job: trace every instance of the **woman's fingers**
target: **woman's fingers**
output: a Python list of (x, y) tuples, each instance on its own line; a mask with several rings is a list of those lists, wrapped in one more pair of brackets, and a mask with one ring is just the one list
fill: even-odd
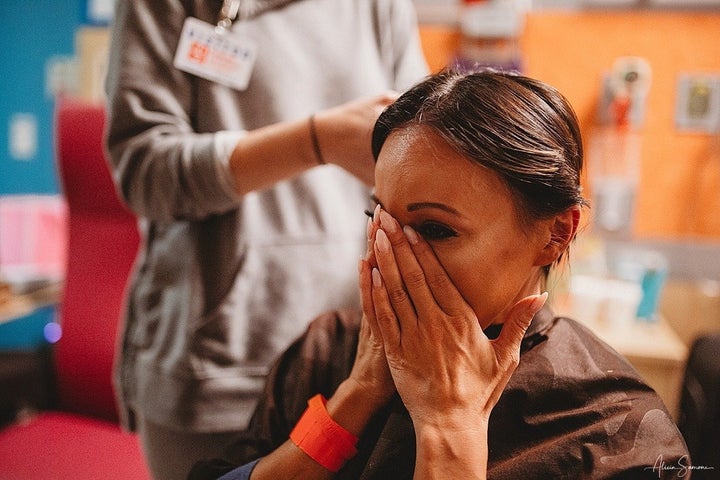
[(426, 284), (435, 301), (444, 312), (451, 316), (461, 316), (466, 314), (469, 307), (460, 293), (457, 289), (436, 257), (434, 252), (430, 247), (417, 233), (411, 226), (407, 225), (403, 227), (403, 232), (412, 250), (414, 256), (422, 268)]
[[(467, 312), (469, 307), (455, 286), (450, 279), (429, 245), (408, 225), (401, 228), (397, 221), (382, 209), (379, 214), (380, 222), (380, 228), (386, 233), (397, 269), (400, 273), (406, 291), (417, 311), (438, 307), (450, 316), (457, 317), (464, 316)], [(388, 278), (388, 274), (392, 275), (392, 271), (388, 273), (382, 264), (378, 263), (386, 283), (392, 286), (392, 279)], [(403, 301), (402, 292), (391, 291), (390, 298), (394, 299), (396, 294)]]
[(382, 209), (379, 214), (380, 222), (380, 229), (376, 234), (375, 251), (379, 269), (382, 274), (391, 303), (396, 309), (398, 315), (403, 318), (410, 318), (410, 312), (422, 311), (438, 307), (428, 285), (423, 270), (398, 222)]
[(372, 287), (371, 270), (372, 268), (367, 260), (361, 259), (358, 264), (359, 280), (361, 299), (361, 304), (363, 312), (367, 319), (373, 332), (374, 333), (378, 334), (378, 338), (381, 338), (377, 329), (377, 325), (372, 298)]
[(395, 392), (395, 388), (386, 359), (383, 337), (375, 316), (372, 300), (372, 290), (371, 268), (367, 260), (363, 259), (359, 264), (359, 271), (362, 301), (364, 314), (362, 318), (357, 351), (355, 361), (350, 376), (359, 385), (365, 388), (368, 394), (374, 399), (378, 399), (381, 404), (387, 401)]
[(376, 236), (375, 249), (379, 272), (381, 275), (384, 287), (388, 296), (388, 300), (401, 322), (416, 322), (416, 311), (413, 302), (418, 300), (415, 298), (411, 299), (407, 289), (409, 285), (396, 260), (396, 255), (393, 251), (393, 247), (385, 231), (381, 229), (377, 232)]
[(369, 263), (371, 267), (377, 266), (375, 256), (374, 247), (375, 235), (379, 227), (379, 217), (380, 205), (376, 205), (372, 217), (368, 218), (367, 229), (367, 242), (366, 259)]
[(372, 282), (371, 272), (373, 268), (377, 266), (374, 250), (375, 238), (376, 233), (379, 227), (379, 217), (380, 205), (376, 205), (372, 217), (368, 218), (367, 229), (367, 244), (366, 257), (360, 261), (358, 267), (360, 288), (361, 292), (361, 303), (364, 313), (373, 327), (373, 332), (380, 338), (376, 320), (372, 298), (371, 286)]
[(377, 268), (373, 268), (371, 274), (371, 299), (374, 309), (374, 316), (373, 320), (380, 334), (379, 335), (383, 342), (386, 354), (393, 355), (397, 350), (400, 345), (400, 339), (401, 329), (400, 324), (391, 303), (383, 281), (382, 276)]
[(514, 305), (506, 318), (499, 337), (492, 342), (499, 362), (505, 366), (511, 366), (519, 361), (521, 343), (527, 329), (531, 323), (534, 316), (544, 305), (548, 296), (547, 292), (537, 295), (532, 295), (524, 298)]

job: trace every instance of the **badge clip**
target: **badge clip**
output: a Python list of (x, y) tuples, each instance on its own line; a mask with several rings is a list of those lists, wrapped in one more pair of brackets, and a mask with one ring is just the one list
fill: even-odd
[(237, 18), (240, 6), (240, 0), (224, 0), (223, 3), (220, 14), (220, 19), (217, 24), (216, 31), (219, 35), (223, 33), (232, 26), (233, 21)]

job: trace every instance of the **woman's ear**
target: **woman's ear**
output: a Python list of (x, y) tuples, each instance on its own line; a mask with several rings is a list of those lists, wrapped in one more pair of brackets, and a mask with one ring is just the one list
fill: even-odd
[(547, 220), (545, 224), (546, 243), (538, 254), (536, 261), (536, 266), (545, 266), (553, 263), (560, 258), (567, 249), (570, 243), (575, 237), (579, 225), (581, 212), (579, 206), (573, 206), (562, 212)]

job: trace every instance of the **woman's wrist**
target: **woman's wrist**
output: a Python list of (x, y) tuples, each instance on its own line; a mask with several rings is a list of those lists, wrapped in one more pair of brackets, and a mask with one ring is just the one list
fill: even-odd
[(386, 404), (390, 397), (386, 399), (382, 396), (372, 395), (367, 390), (354, 380), (350, 379), (345, 379), (340, 385), (334, 394), (328, 401), (326, 406), (329, 414), (337, 423), (355, 435), (360, 436), (362, 432), (374, 414), (378, 411)]
[(487, 428), (487, 422), (475, 425), (468, 425), (470, 421), (459, 427), (457, 423), (450, 425), (442, 426), (436, 422), (418, 425), (414, 425), (416, 437), (416, 478), (452, 478), (485, 479), (488, 459)]
[(321, 394), (317, 394), (308, 401), (308, 407), (290, 434), (290, 440), (301, 450), (317, 463), (331, 472), (337, 472), (344, 464), (357, 453), (356, 445), (359, 438), (350, 432), (332, 418), (326, 408), (326, 399)]

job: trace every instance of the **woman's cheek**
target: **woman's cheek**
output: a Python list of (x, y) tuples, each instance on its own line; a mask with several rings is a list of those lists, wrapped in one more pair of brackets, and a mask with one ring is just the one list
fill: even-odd
[(461, 295), (474, 311), (482, 323), (493, 320), (499, 312), (502, 301), (502, 292), (498, 292), (497, 289), (502, 281), (502, 274), (493, 271), (493, 265), (489, 264), (480, 253), (480, 249), (473, 248), (453, 252), (453, 255), (447, 255), (437, 254), (439, 260), (453, 283)]
[(474, 304), (473, 299), (481, 294), (482, 286), (485, 275), (483, 271), (485, 267), (479, 260), (469, 252), (455, 250), (451, 253), (436, 249), (436, 255), (451, 281), (468, 303)]

